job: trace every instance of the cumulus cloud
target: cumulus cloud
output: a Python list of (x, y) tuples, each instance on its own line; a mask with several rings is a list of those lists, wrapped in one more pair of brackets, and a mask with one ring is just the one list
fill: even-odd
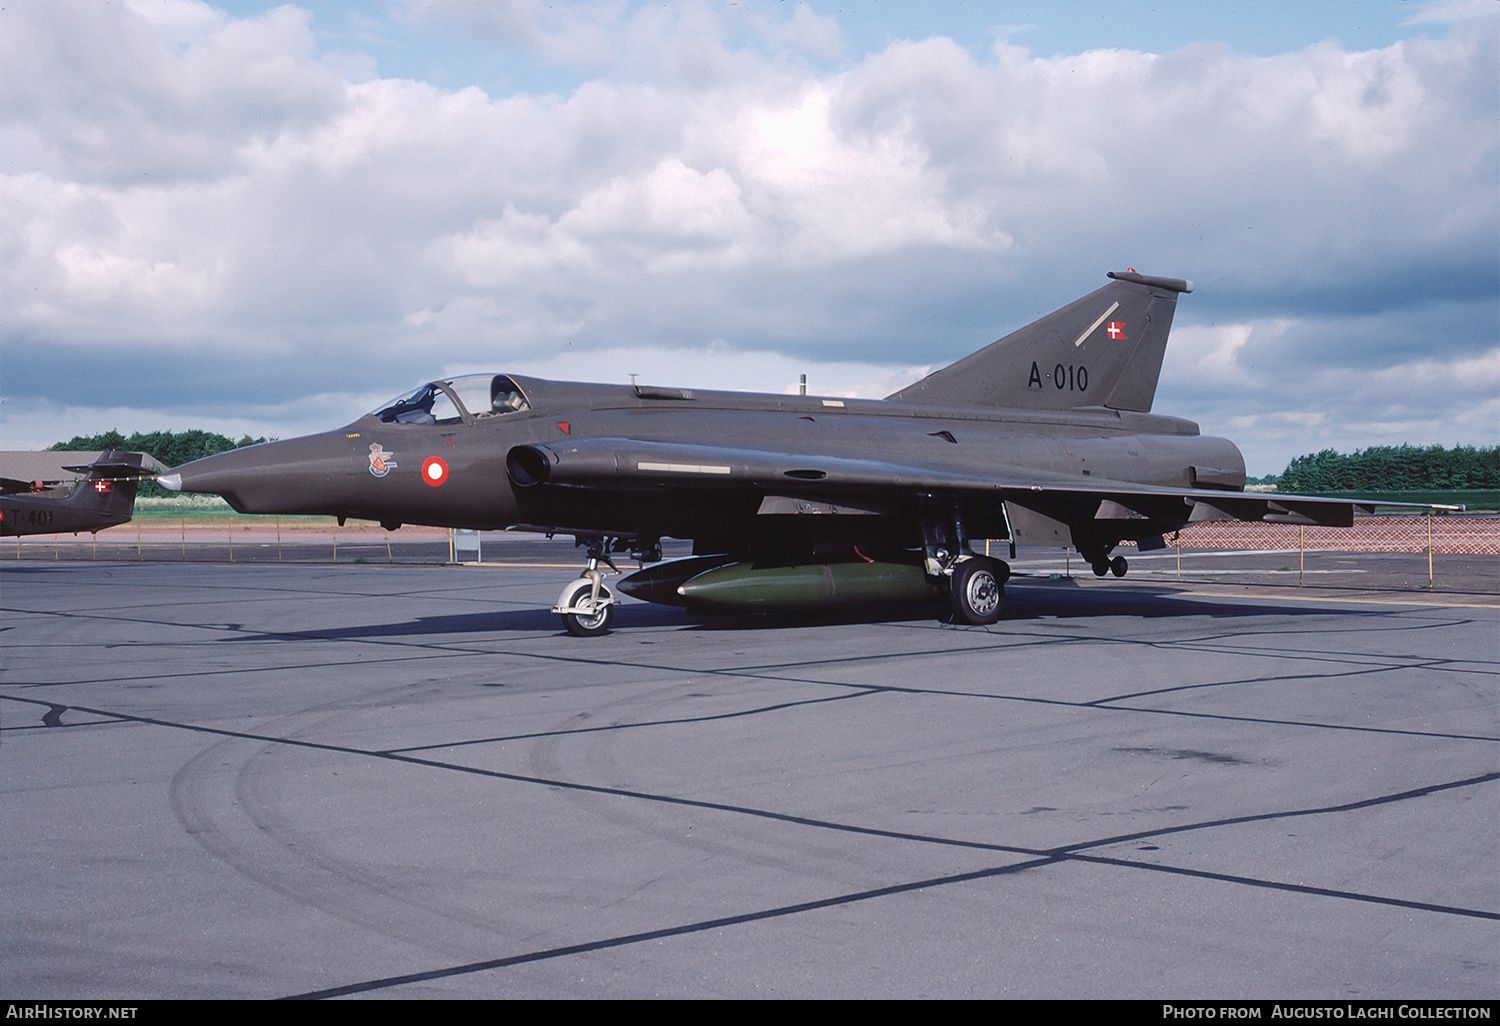
[[(791, 366), (816, 366), (822, 391), (885, 394), (915, 365), (941, 365), (1083, 293), (1126, 264), (1199, 282), (1181, 304), (1158, 409), (1195, 415), (1275, 460), (1297, 455), (1297, 417), (1346, 449), (1408, 425), (1416, 442), (1494, 437), (1491, 395), (1443, 385), (1447, 370), (1477, 380), (1496, 357), (1500, 154), (1495, 138), (1498, 19), (1458, 17), (1456, 4), (1423, 9), (1450, 29), (1360, 53), (1329, 43), (1267, 58), (1207, 43), (1160, 55), (1115, 49), (1040, 58), (1002, 38), (981, 58), (943, 38), (897, 41), (876, 53), (848, 58), (837, 23), (804, 7), (442, 2), (409, 5), (412, 25), (452, 24), (491, 42), (584, 70), (587, 81), (564, 95), (449, 90), (407, 79), (344, 75), (319, 49), (306, 12), (290, 6), (239, 19), (194, 0), (125, 4), (13, 4), (0, 13), (0, 331), (6, 435), (18, 437), (19, 400), (115, 410), (121, 387), (151, 392), (130, 408), (224, 417), (227, 404), (302, 421), (306, 398), (343, 382), (341, 407), (459, 367), (551, 367), (582, 376), (633, 351), (640, 374), (707, 388), (715, 360), (747, 387), (783, 390)], [(1385, 377), (1406, 368), (1405, 407), (1376, 415)], [(1431, 437), (1445, 417), (1461, 438)]]
[(1175, 329), (1158, 396), (1158, 408), (1199, 420), (1207, 430), (1236, 440), (1256, 476), (1281, 470), (1293, 456), (1330, 447), (1347, 451), (1372, 445), (1495, 444), (1500, 415), (1500, 347), (1481, 337), (1479, 344), (1443, 353), (1435, 346), (1407, 346), (1363, 349), (1356, 343), (1297, 359), (1298, 341), (1372, 329), (1372, 318), (1354, 319), (1353, 325), (1290, 318)]

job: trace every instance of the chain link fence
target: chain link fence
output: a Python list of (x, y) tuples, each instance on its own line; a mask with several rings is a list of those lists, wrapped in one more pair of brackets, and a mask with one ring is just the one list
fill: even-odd
[[(227, 516), (147, 517), (96, 534), (27, 536), (0, 541), (0, 560), (117, 560), (221, 562), (376, 563), (524, 562), (558, 566), (583, 562), (568, 538), (549, 543), (535, 535), (473, 533), (409, 526), (391, 532), (365, 521), (339, 527), (332, 518)], [(1180, 552), (1194, 552), (1385, 553), (1425, 553), (1430, 578), (1432, 556), (1500, 556), (1500, 516), (1398, 516), (1358, 518), (1351, 529), (1241, 522), (1213, 522), (1191, 525), (1166, 541)]]
[(1500, 517), (1462, 516), (1393, 516), (1357, 518), (1352, 528), (1344, 528), (1224, 521), (1191, 525), (1180, 532), (1177, 541), (1183, 549), (1372, 552), (1423, 552), (1479, 555), (1500, 554)]
[(0, 560), (120, 560), (155, 561), (349, 563), (444, 563), (452, 561), (451, 531), (442, 528), (404, 527), (391, 532), (365, 521), (340, 527), (332, 517), (198, 516), (180, 517), (139, 517), (127, 524), (99, 532), (7, 538), (0, 542)]

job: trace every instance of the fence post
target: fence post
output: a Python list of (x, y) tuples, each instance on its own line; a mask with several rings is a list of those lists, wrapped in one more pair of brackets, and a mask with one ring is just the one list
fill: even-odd
[(181, 549), (183, 561), (186, 557), (185, 546), (185, 517), (180, 517), (181, 541)]
[(1305, 525), (1299, 525), (1299, 587), (1302, 587), (1304, 583), (1305, 561)]
[(338, 524), (336, 519), (333, 530), (333, 562), (337, 564), (337, 540)]
[(1427, 515), (1427, 543), (1429, 567), (1429, 591), (1434, 590), (1433, 555), (1432, 518), (1433, 514), (1430, 510)]
[(140, 520), (137, 516), (136, 520), (137, 532), (137, 543), (138, 561), (142, 559), (141, 528)]
[(282, 562), (282, 547), (279, 520), (279, 515), (275, 518), (276, 528), (276, 532), (278, 551), (278, 562)]
[(232, 515), (226, 519), (228, 519), (229, 543), (229, 560), (232, 564), (234, 561), (233, 546), (233, 530)]

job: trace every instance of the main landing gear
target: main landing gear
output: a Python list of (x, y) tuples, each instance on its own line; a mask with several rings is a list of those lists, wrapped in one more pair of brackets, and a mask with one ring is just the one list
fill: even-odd
[(1112, 572), (1116, 578), (1123, 578), (1128, 570), (1128, 563), (1123, 556), (1116, 556), (1111, 559), (1099, 558), (1091, 562), (1091, 569), (1096, 576), (1101, 578)]
[(923, 534), (925, 568), (930, 577), (948, 576), (948, 592), (953, 621), (977, 626), (989, 625), (999, 621), (1002, 611), (1005, 581), (1010, 577), (1010, 568), (1006, 562), (970, 553), (968, 531), (959, 505), (954, 499), (924, 494), (920, 499), (920, 517)]
[(973, 625), (990, 625), (1000, 620), (1003, 605), (1004, 585), (1010, 574), (1009, 566), (1002, 561), (976, 555), (953, 564), (949, 583), (953, 614), (956, 621)]

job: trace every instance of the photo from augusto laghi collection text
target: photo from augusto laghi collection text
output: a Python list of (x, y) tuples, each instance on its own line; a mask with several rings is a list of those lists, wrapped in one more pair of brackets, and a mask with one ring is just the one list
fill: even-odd
[(1256, 1002), (1166, 1003), (1161, 1004), (1163, 1019), (1202, 1020), (1224, 1019), (1233, 1020), (1389, 1020), (1490, 1020), (1494, 1003), (1462, 1004), (1426, 1002), (1376, 1001), (1372, 1002)]

